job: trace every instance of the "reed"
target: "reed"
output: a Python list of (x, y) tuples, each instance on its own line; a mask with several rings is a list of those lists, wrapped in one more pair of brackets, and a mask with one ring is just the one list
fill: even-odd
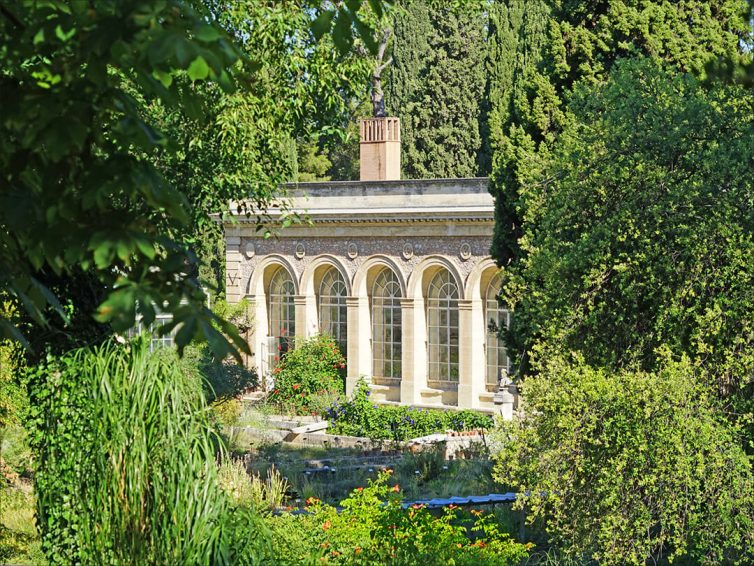
[(143, 340), (124, 345), (111, 341), (97, 348), (80, 349), (36, 369), (29, 384), (35, 410), (31, 420), (38, 468), (35, 475), (39, 522), (45, 554), (51, 563), (170, 564), (224, 564), (230, 560), (225, 522), (229, 503), (219, 488), (215, 456), (219, 443), (211, 424), (199, 381), (182, 373), (174, 353), (167, 350), (152, 354)]

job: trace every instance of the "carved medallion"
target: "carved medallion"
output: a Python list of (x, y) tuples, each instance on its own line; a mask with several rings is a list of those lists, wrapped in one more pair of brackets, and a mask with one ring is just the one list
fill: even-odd
[(358, 247), (356, 243), (352, 242), (348, 244), (347, 249), (347, 253), (348, 257), (352, 260), (355, 259), (358, 255)]
[(471, 257), (472, 253), (470, 244), (466, 242), (465, 242), (461, 244), (459, 254), (461, 259), (464, 261), (468, 260)]
[(296, 244), (294, 254), (297, 259), (302, 259), (306, 254), (305, 245), (301, 242), (300, 242)]
[(243, 248), (243, 252), (244, 256), (248, 259), (251, 259), (255, 254), (255, 246), (253, 242), (251, 241), (247, 241), (244, 246)]
[(402, 252), (402, 257), (406, 260), (408, 260), (412, 258), (414, 254), (414, 251), (413, 244), (409, 242), (406, 242), (403, 247)]

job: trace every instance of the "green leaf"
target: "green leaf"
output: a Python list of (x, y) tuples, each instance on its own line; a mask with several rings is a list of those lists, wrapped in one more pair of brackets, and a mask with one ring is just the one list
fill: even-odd
[(187, 71), (188, 75), (193, 81), (206, 79), (209, 74), (209, 67), (206, 61), (202, 56), (198, 56), (197, 58), (193, 60), (189, 67)]
[(194, 35), (198, 40), (209, 43), (217, 40), (222, 37), (222, 33), (215, 27), (209, 24), (203, 23), (194, 28)]
[(311, 24), (311, 30), (315, 38), (319, 41), (330, 30), (335, 13), (331, 10), (328, 10), (321, 13)]

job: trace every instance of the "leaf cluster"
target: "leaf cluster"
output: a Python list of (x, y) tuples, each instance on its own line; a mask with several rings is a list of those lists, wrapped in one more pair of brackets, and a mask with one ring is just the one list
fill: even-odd
[[(356, 489), (341, 503), (339, 509), (315, 500), (308, 501), (309, 514), (292, 517), (272, 517), (267, 521), (273, 532), (273, 544), (285, 563), (373, 564), (411, 565), (416, 564), (498, 565), (517, 564), (527, 557), (527, 546), (512, 541), (507, 533), (501, 532), (491, 516), (478, 512), (473, 516), (462, 515), (457, 509), (449, 508), (438, 516), (419, 505), (407, 509), (403, 509), (400, 485), (389, 486), (391, 474), (383, 473), (366, 487)], [(295, 533), (306, 532), (305, 537)], [(465, 525), (471, 521), (470, 529)]]
[(330, 423), (329, 429), (332, 433), (386, 440), (407, 440), (436, 433), (443, 433), (449, 430), (457, 431), (491, 429), (493, 424), (492, 418), (488, 415), (471, 410), (447, 411), (432, 409), (416, 408), (408, 406), (388, 406), (376, 405), (370, 398), (369, 385), (361, 379), (355, 387), (351, 400), (334, 402), (323, 414)]
[(527, 416), (502, 425), (498, 439), (500, 446), (495, 473), (496, 479), (524, 494), (515, 504), (527, 511), (530, 520), (541, 519), (560, 549), (574, 557), (588, 556), (607, 564), (644, 564), (648, 561), (684, 559), (697, 563), (750, 563), (753, 554), (754, 488), (751, 460), (741, 447), (740, 428), (729, 425), (706, 375), (686, 359), (673, 361), (666, 349), (657, 372), (634, 370), (611, 371), (590, 367), (581, 356), (566, 356), (551, 350), (543, 352), (538, 374), (526, 380), (523, 387)]

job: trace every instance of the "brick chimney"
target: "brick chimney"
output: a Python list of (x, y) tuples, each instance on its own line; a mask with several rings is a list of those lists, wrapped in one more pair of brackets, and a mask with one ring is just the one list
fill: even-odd
[(360, 120), (360, 181), (400, 180), (401, 176), (400, 167), (400, 123), (399, 118), (391, 117), (378, 117)]

